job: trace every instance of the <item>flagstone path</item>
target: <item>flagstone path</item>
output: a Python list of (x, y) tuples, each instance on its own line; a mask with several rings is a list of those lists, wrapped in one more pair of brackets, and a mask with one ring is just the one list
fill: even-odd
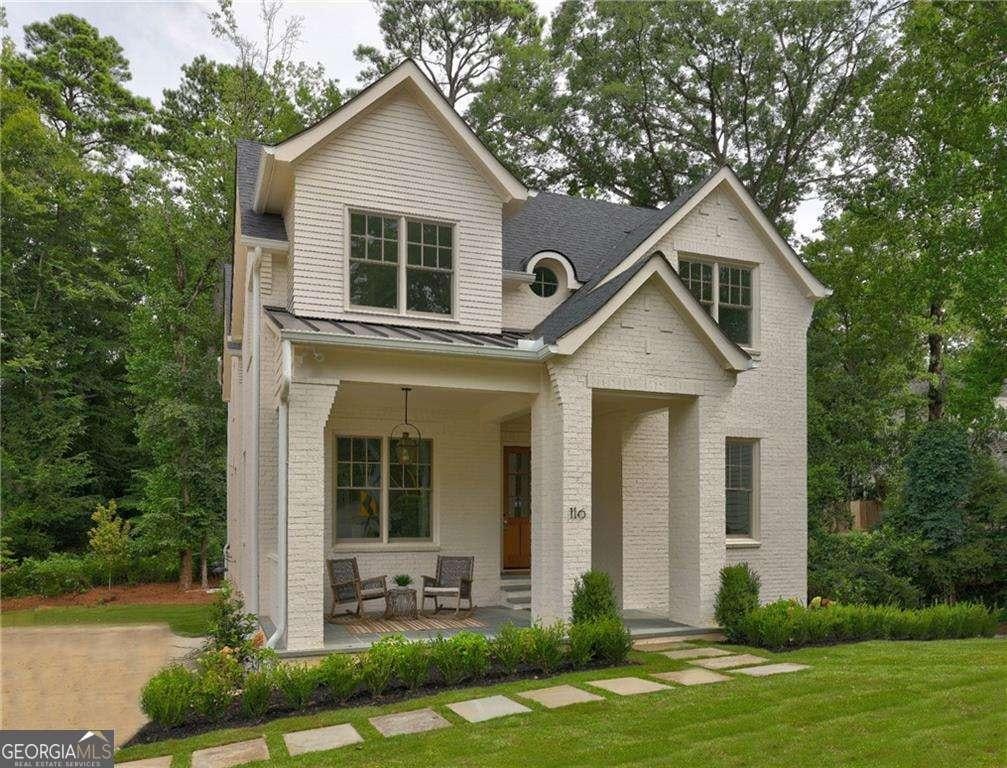
[[(790, 663), (765, 663), (768, 659), (752, 654), (736, 654), (728, 650), (710, 647), (686, 647), (672, 638), (654, 638), (646, 643), (648, 651), (655, 652), (664, 647), (677, 648), (662, 655), (693, 665), (681, 670), (648, 674), (662, 682), (634, 676), (590, 680), (584, 684), (622, 696), (629, 696), (673, 690), (680, 686), (692, 686), (730, 681), (734, 678), (714, 670), (722, 670), (751, 677), (762, 677), (807, 670), (809, 665)], [(366, 741), (350, 723), (283, 734), (289, 755), (332, 749)], [(229, 768), (246, 762), (270, 759), (265, 739), (260, 738), (196, 751), (192, 753), (191, 768)], [(431, 707), (369, 718), (370, 723), (384, 738), (451, 727), (452, 723)], [(496, 695), (446, 704), (446, 708), (468, 722), (477, 723), (509, 715), (532, 713), (532, 709), (506, 696)], [(603, 702), (609, 700), (572, 685), (566, 684), (520, 692), (515, 695), (549, 709), (590, 702)], [(168, 768), (172, 757), (164, 756), (118, 764), (126, 768)]]

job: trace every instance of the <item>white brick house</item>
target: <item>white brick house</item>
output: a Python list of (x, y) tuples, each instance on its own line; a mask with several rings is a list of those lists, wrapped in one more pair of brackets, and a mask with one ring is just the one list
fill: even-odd
[[(242, 141), (237, 148), (237, 194), (222, 373), (223, 398), (228, 402), (228, 573), (287, 651), (321, 649), (328, 601), (325, 560), (355, 555), (362, 575), (430, 574), (437, 554), (474, 555), (476, 605), (502, 605), (502, 572), (530, 569), (532, 615), (545, 619), (567, 616), (573, 579), (593, 566), (611, 574), (622, 608), (648, 610), (696, 627), (711, 624), (719, 570), (725, 563), (748, 561), (761, 573), (764, 600), (804, 596), (806, 580), (806, 332), (815, 300), (828, 294), (772, 226), (730, 170), (723, 168), (659, 210), (528, 191), (486, 150), (413, 63), (408, 61), (317, 124), (275, 147)], [(409, 420), (420, 429), (422, 442), (405, 463), (393, 428), (403, 420), (403, 387), (409, 387)]]

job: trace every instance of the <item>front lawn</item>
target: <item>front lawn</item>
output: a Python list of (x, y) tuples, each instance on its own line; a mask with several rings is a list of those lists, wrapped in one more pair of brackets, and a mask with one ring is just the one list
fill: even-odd
[[(636, 666), (565, 674), (545, 681), (525, 680), (499, 685), (449, 691), (388, 706), (328, 710), (318, 714), (284, 718), (252, 727), (217, 731), (182, 740), (130, 747), (117, 754), (117, 762), (172, 753), (172, 768), (188, 767), (192, 750), (265, 735), (274, 765), (306, 766), (358, 766), (469, 765), (477, 766), (692, 765), (741, 766), (1003, 766), (1007, 761), (1007, 713), (1002, 695), (1007, 688), (1007, 641), (982, 639), (926, 642), (875, 642), (807, 649), (781, 654), (745, 649), (776, 661), (791, 661), (812, 665), (807, 671), (764, 678), (733, 675), (731, 681), (624, 698), (582, 685), (588, 680), (686, 668), (688, 664), (653, 653), (632, 653)], [(506, 694), (570, 682), (608, 699), (551, 711), (520, 698), (533, 712), (476, 724), (467, 723), (442, 705), (490, 694)], [(364, 743), (338, 750), (288, 757), (282, 733), (348, 722), (364, 737)], [(454, 727), (419, 735), (384, 738), (367, 722), (370, 716), (434, 706)]]
[(137, 605), (123, 605), (43, 607), (21, 610), (3, 610), (0, 614), (0, 627), (42, 626), (74, 624), (100, 624), (167, 623), (175, 634), (186, 636), (206, 635), (211, 606), (207, 604), (141, 604)]

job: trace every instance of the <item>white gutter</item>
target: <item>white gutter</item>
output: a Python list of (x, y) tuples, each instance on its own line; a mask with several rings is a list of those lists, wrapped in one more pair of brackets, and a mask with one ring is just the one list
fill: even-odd
[(251, 502), (251, 575), (246, 596), (249, 610), (254, 614), (259, 615), (259, 488), (260, 474), (259, 470), (260, 409), (260, 323), (261, 319), (260, 272), (262, 247), (255, 247), (249, 268), (252, 293), (251, 354), (253, 358), (253, 378), (251, 411), (253, 416), (253, 448)]
[(277, 448), (278, 464), (277, 487), (277, 593), (278, 608), (274, 631), (267, 641), (266, 646), (273, 649), (284, 638), (287, 622), (287, 566), (288, 562), (287, 543), (288, 447), (288, 404), (289, 388), (292, 372), (292, 346), (290, 341), (281, 341), (282, 375), (278, 411), (278, 443)]
[(392, 350), (397, 351), (440, 354), (463, 357), (477, 357), (529, 362), (537, 362), (559, 352), (555, 346), (546, 344), (540, 339), (532, 340), (520, 340), (516, 348), (459, 345), (448, 342), (386, 339), (371, 337), (347, 336), (320, 332), (283, 330), (280, 338), (294, 342), (349, 347)]

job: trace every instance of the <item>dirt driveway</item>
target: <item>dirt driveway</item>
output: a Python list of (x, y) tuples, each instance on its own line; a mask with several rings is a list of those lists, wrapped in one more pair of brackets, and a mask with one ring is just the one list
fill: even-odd
[(181, 657), (202, 643), (201, 639), (175, 636), (165, 625), (92, 626), (7, 627), (0, 630), (0, 726), (4, 729), (115, 729), (116, 746), (121, 745), (147, 721), (139, 709), (139, 692), (152, 674), (173, 659)]

